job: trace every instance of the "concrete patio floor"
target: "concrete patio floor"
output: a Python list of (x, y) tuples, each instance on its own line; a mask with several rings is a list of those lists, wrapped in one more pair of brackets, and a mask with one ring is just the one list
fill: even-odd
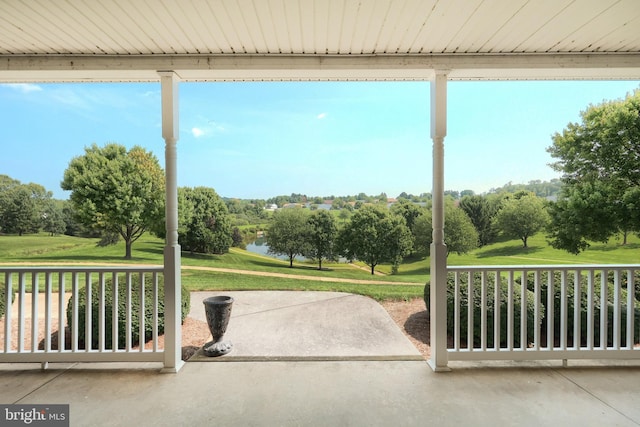
[[(436, 374), (405, 345), (408, 341), (379, 305), (367, 298), (345, 294), (299, 292), (267, 295), (237, 294), (227, 337), (235, 343), (233, 352), (221, 358), (194, 357), (176, 374), (160, 374), (159, 365), (85, 364), (52, 364), (44, 372), (35, 364), (0, 364), (0, 404), (69, 404), (71, 426), (172, 426), (195, 425), (252, 426), (533, 426), (640, 426), (640, 364), (629, 362), (571, 362), (567, 368), (559, 362), (521, 363), (452, 363), (452, 372)], [(349, 332), (324, 345), (316, 327), (335, 334), (334, 324)], [(374, 340), (368, 329), (382, 331), (379, 348), (359, 349), (358, 342)], [(301, 340), (294, 338), (303, 331), (305, 315), (317, 320)], [(277, 341), (287, 337), (287, 344), (271, 346), (267, 355), (265, 341)], [(257, 337), (279, 325), (281, 331), (264, 339)], [(201, 304), (201, 295), (193, 299), (194, 308)], [(252, 336), (264, 354), (248, 341)], [(354, 324), (365, 325), (357, 332)], [(397, 347), (390, 346), (385, 340), (397, 343)]]

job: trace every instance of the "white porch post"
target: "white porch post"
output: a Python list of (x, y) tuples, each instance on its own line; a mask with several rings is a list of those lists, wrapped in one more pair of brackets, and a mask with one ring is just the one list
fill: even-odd
[(444, 241), (444, 139), (446, 135), (446, 115), (447, 101), (446, 97), (447, 71), (436, 70), (435, 75), (431, 82), (431, 135), (433, 142), (433, 185), (432, 196), (433, 200), (432, 215), (433, 239), (430, 250), (431, 263), (430, 274), (430, 337), (431, 355), (428, 363), (435, 372), (448, 371), (447, 334), (446, 325), (447, 319), (446, 312), (447, 302), (446, 298), (447, 274), (446, 270), (447, 262), (447, 250)]
[(159, 71), (161, 78), (162, 115), (162, 135), (165, 142), (166, 220), (166, 242), (164, 252), (164, 273), (165, 299), (164, 303), (165, 321), (165, 355), (163, 372), (178, 372), (184, 364), (181, 357), (181, 344), (182, 340), (181, 327), (181, 249), (178, 243), (178, 206), (177, 183), (177, 144), (179, 128), (178, 93), (178, 76), (172, 71)]

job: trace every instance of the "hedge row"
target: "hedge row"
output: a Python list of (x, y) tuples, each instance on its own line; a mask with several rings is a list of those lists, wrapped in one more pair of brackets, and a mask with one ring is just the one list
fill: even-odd
[[(486, 284), (486, 342), (488, 347), (494, 347), (495, 278), (487, 275)], [(473, 336), (474, 346), (481, 346), (481, 322), (482, 318), (481, 303), (481, 274), (474, 274), (473, 299)], [(460, 297), (460, 333), (461, 341), (466, 342), (468, 334), (468, 310), (469, 300), (467, 283), (468, 279), (468, 273), (460, 273), (460, 280)], [(508, 299), (509, 286), (504, 277), (500, 284), (500, 347), (508, 347), (507, 331)], [(512, 344), (515, 348), (520, 346), (521, 338), (520, 334), (521, 322), (521, 287), (518, 283), (513, 285), (514, 334)], [(447, 280), (447, 335), (454, 337), (454, 326), (455, 279), (453, 274), (449, 274)], [(532, 342), (534, 334), (534, 324), (535, 302), (533, 293), (527, 290), (527, 340)], [(427, 283), (424, 290), (424, 298), (427, 308), (430, 307), (430, 284)]]
[[(572, 272), (565, 276), (566, 290), (566, 306), (567, 344), (572, 347), (574, 339), (575, 276)], [(553, 282), (553, 302), (554, 336), (556, 340), (556, 345), (559, 344), (562, 308), (561, 273), (555, 271)], [(587, 345), (588, 309), (587, 276), (580, 276), (580, 299), (579, 303), (580, 317), (580, 337), (582, 346)], [(602, 293), (600, 273), (596, 273), (593, 280), (594, 286), (593, 304), (594, 346), (601, 346), (600, 337), (601, 297)], [(607, 276), (607, 338), (607, 346), (613, 346), (614, 328), (614, 297), (615, 289), (613, 272)], [(626, 346), (627, 316), (627, 299), (628, 295), (626, 278), (621, 281), (620, 304), (620, 346)], [(640, 282), (636, 277), (634, 293), (634, 343), (640, 342), (640, 303), (637, 299), (640, 295)], [(543, 272), (540, 276), (540, 297), (545, 306), (543, 314), (545, 318), (549, 318), (548, 295), (548, 272)], [(527, 289), (534, 291), (534, 275), (530, 273), (527, 277)], [(542, 331), (546, 333), (547, 321), (542, 324)]]
[[(547, 320), (552, 314), (554, 321), (554, 345), (559, 345), (562, 309), (562, 293), (560, 287), (561, 280), (560, 273), (555, 273), (553, 289), (553, 314), (548, 305), (548, 273), (543, 273), (539, 282), (540, 296), (539, 309), (541, 334), (547, 335)], [(489, 348), (494, 347), (495, 275), (487, 275), (486, 282), (486, 341)], [(482, 319), (481, 304), (481, 273), (475, 273), (473, 280), (473, 343), (477, 348), (481, 343), (481, 323)], [(574, 312), (575, 298), (574, 275), (569, 273), (566, 277), (566, 307), (567, 345), (572, 347), (574, 338)], [(468, 273), (460, 273), (460, 337), (463, 342), (467, 340), (468, 310), (469, 301), (468, 290)], [(508, 283), (503, 276), (500, 281), (500, 347), (508, 347), (506, 331), (508, 308)], [(527, 344), (533, 342), (535, 314), (534, 274), (529, 274), (527, 278)], [(600, 325), (601, 299), (600, 276), (595, 274), (593, 304), (594, 346), (600, 346)], [(513, 285), (514, 338), (512, 345), (520, 348), (521, 280), (517, 279)], [(587, 344), (588, 297), (586, 290), (586, 280), (583, 276), (581, 280), (580, 309), (580, 334), (582, 347)], [(447, 332), (449, 336), (454, 337), (454, 323), (455, 279), (453, 274), (449, 274), (447, 280)], [(615, 289), (612, 275), (608, 278), (607, 317), (607, 346), (613, 345), (614, 325), (614, 316), (613, 297)], [(626, 279), (622, 281), (622, 288), (620, 294), (620, 316), (619, 341), (621, 346), (626, 346), (627, 314), (627, 292)], [(634, 282), (634, 343), (640, 343), (640, 303), (638, 299), (640, 292), (640, 281), (636, 278)], [(424, 290), (424, 299), (428, 309), (430, 306), (430, 284), (427, 283)], [(540, 344), (545, 345), (546, 341)]]
[[(124, 274), (119, 276), (117, 289), (118, 293), (118, 348), (126, 348), (126, 326), (127, 290), (126, 278)], [(139, 318), (140, 304), (140, 276), (136, 274), (131, 276), (131, 328), (132, 346), (140, 343), (139, 328), (140, 322)], [(153, 276), (145, 273), (144, 299), (145, 321), (145, 331), (144, 342), (151, 340), (153, 332)], [(113, 285), (111, 276), (105, 280), (105, 349), (113, 349), (113, 335), (111, 327), (113, 316)], [(92, 338), (91, 349), (99, 349), (99, 325), (98, 321), (99, 305), (99, 282), (94, 282), (92, 286), (91, 300), (92, 326)], [(78, 335), (80, 347), (86, 348), (85, 338), (86, 312), (86, 288), (82, 287), (78, 293)], [(164, 283), (163, 276), (158, 276), (158, 335), (164, 334)], [(181, 320), (184, 321), (190, 309), (190, 292), (183, 286), (181, 290)], [(73, 323), (72, 309), (73, 305), (73, 297), (67, 304), (67, 324), (71, 327)]]

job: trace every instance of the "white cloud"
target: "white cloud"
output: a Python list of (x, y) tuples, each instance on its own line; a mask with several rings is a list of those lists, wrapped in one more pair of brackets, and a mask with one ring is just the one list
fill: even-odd
[(42, 87), (35, 84), (23, 83), (20, 83), (16, 84), (6, 84), (4, 85), (10, 88), (21, 92), (26, 93), (41, 91), (43, 90)]
[(323, 113), (325, 112), (318, 114), (316, 118), (320, 120), (325, 118), (327, 115), (327, 113)]
[(205, 131), (199, 128), (195, 127), (194, 126), (191, 130), (193, 136), (197, 138), (203, 136), (205, 133)]

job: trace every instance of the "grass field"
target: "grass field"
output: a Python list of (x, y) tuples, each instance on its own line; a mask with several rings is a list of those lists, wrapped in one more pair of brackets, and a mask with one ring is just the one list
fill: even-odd
[[(310, 290), (350, 292), (369, 296), (378, 300), (389, 299), (406, 299), (422, 297), (423, 286), (429, 279), (429, 259), (412, 260), (402, 264), (398, 273), (391, 276), (391, 265), (377, 266), (376, 271), (384, 274), (372, 276), (367, 266), (358, 262), (354, 265), (330, 263), (323, 263), (323, 271), (318, 271), (316, 263), (294, 263), (294, 268), (288, 268), (288, 262), (233, 248), (229, 253), (222, 255), (209, 255), (182, 253), (182, 283), (192, 290)], [(0, 263), (27, 263), (31, 265), (49, 265), (60, 262), (98, 264), (109, 263), (162, 265), (163, 259), (163, 241), (147, 234), (133, 244), (133, 260), (123, 260), (124, 246), (122, 242), (114, 246), (97, 247), (97, 240), (63, 236), (40, 235), (0, 236)], [(449, 265), (529, 265), (552, 264), (640, 264), (640, 238), (632, 236), (624, 247), (616, 238), (606, 244), (596, 244), (578, 256), (551, 248), (546, 242), (543, 234), (530, 238), (529, 248), (523, 248), (520, 241), (512, 240), (500, 242), (463, 255), (450, 254), (448, 260)], [(305, 280), (295, 277), (288, 278), (268, 276), (269, 274), (305, 276)], [(240, 271), (265, 272), (266, 276), (244, 275)], [(233, 272), (224, 272), (219, 269), (238, 270)], [(357, 281), (373, 281), (374, 283), (357, 283)], [(343, 283), (344, 278), (355, 283)]]

